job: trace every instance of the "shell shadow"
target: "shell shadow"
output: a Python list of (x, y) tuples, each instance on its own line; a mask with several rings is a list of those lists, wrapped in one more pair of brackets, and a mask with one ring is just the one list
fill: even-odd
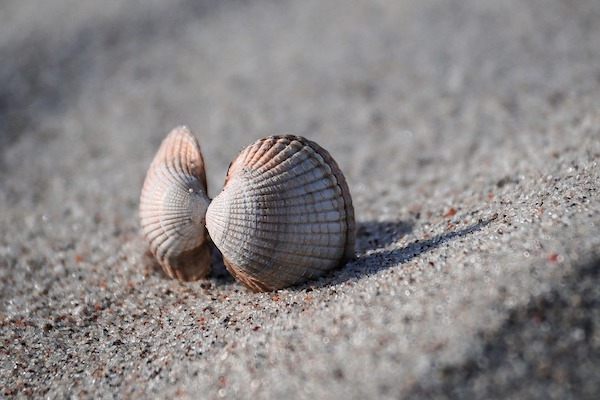
[(211, 246), (212, 260), (212, 271), (208, 278), (211, 282), (212, 281), (218, 285), (231, 284), (236, 282), (235, 278), (231, 275), (227, 269), (224, 264), (222, 255), (219, 249), (211, 241), (210, 246)]
[(383, 249), (412, 231), (414, 223), (401, 221), (395, 222), (365, 222), (357, 224), (357, 257), (349, 261), (339, 269), (333, 272), (331, 276), (327, 277), (301, 285), (299, 289), (327, 287), (368, 276), (409, 261), (440, 246), (457, 238), (466, 236), (480, 230), (495, 220), (495, 216), (488, 219), (479, 221), (466, 227), (423, 239), (416, 240), (401, 248), (388, 250)]
[(367, 221), (357, 223), (356, 232), (356, 253), (362, 253), (371, 250), (383, 248), (395, 242), (404, 236), (412, 232), (415, 224), (411, 221)]
[[(415, 223), (407, 221), (368, 221), (364, 222), (358, 222), (356, 226), (356, 245), (357, 253), (363, 253), (369, 250), (383, 248), (395, 242), (412, 231)], [(212, 271), (207, 280), (211, 281), (218, 285), (229, 284), (235, 283), (236, 281), (224, 265), (221, 253), (215, 245), (211, 242), (212, 258)], [(322, 281), (326, 281), (320, 286), (328, 286), (335, 283), (336, 275), (341, 270), (336, 270), (327, 277), (317, 281), (311, 280), (301, 284), (287, 288), (290, 290), (300, 290), (308, 288), (313, 288)], [(155, 272), (162, 275), (165, 279), (169, 279), (163, 271), (161, 267), (156, 262)], [(345, 270), (349, 263), (341, 269)], [(351, 261), (353, 264), (356, 260)]]

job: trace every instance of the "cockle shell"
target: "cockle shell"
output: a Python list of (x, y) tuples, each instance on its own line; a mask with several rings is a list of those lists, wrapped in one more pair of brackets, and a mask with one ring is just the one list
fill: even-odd
[(170, 277), (182, 280), (195, 280), (206, 276), (210, 270), (210, 250), (205, 225), (205, 215), (209, 200), (207, 194), (207, 185), (204, 164), (199, 144), (188, 128), (182, 126), (171, 131), (163, 141), (147, 173), (141, 193), (139, 212), (142, 230), (148, 241), (152, 252), (164, 270)]
[(354, 253), (355, 233), (354, 211), (348, 186), (340, 169), (328, 152), (312, 141), (296, 136), (284, 135), (264, 138), (245, 148), (230, 165), (223, 190), (209, 205), (206, 217), (206, 224), (210, 237), (222, 254), (226, 267), (236, 278), (255, 291), (279, 289), (321, 276), (340, 265), (343, 260), (352, 257)]
[(266, 137), (243, 149), (230, 166), (223, 190), (212, 202), (208, 199), (204, 165), (199, 144), (187, 127), (177, 127), (165, 138), (151, 164), (144, 183), (140, 200), (140, 217), (142, 229), (150, 245), (150, 249), (168, 275), (183, 280), (195, 280), (203, 277), (210, 271), (210, 238), (221, 252), (227, 269), (246, 286), (255, 291), (278, 289), (321, 276), (354, 255), (355, 232), (354, 211), (348, 186), (340, 169), (328, 152), (315, 143), (302, 137), (287, 135)]

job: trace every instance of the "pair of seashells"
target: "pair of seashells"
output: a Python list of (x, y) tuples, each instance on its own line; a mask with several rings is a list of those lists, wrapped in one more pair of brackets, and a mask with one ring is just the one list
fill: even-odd
[(139, 210), (142, 230), (149, 243), (151, 251), (169, 276), (184, 281), (196, 280), (204, 277), (210, 272), (211, 256), (209, 244), (210, 239), (222, 253), (225, 266), (241, 282), (254, 291), (273, 290), (293, 285), (323, 275), (354, 255), (355, 231), (354, 211), (348, 186), (340, 169), (328, 152), (315, 143), (302, 137), (289, 135), (272, 136), (261, 139), (243, 149), (229, 166), (223, 190), (211, 201), (208, 197), (204, 163), (199, 144), (188, 128), (183, 125), (171, 131), (163, 141), (147, 173), (141, 194)]

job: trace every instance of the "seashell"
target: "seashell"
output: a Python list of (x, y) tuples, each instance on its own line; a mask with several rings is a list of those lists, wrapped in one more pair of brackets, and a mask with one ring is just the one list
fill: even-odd
[(150, 249), (164, 270), (170, 277), (185, 281), (198, 279), (207, 275), (210, 270), (211, 256), (205, 224), (205, 214), (209, 202), (204, 164), (199, 144), (187, 127), (182, 126), (172, 130), (163, 141), (146, 175), (141, 194), (139, 211), (142, 230), (150, 245)]
[(206, 226), (213, 242), (221, 252), (227, 269), (239, 280), (254, 291), (273, 290), (300, 283), (308, 279), (319, 277), (340, 265), (342, 261), (354, 255), (355, 231), (354, 211), (348, 185), (337, 164), (326, 150), (315, 143), (302, 137), (285, 135), (263, 138), (242, 150), (230, 165), (223, 190), (209, 205), (206, 216)]
[(183, 280), (194, 280), (204, 277), (210, 270), (209, 235), (222, 254), (227, 269), (246, 286), (255, 291), (278, 289), (321, 276), (340, 265), (344, 260), (354, 255), (355, 231), (354, 212), (350, 193), (344, 177), (338, 166), (328, 152), (312, 141), (293, 135), (273, 136), (261, 139), (241, 151), (229, 168), (223, 190), (212, 202), (208, 199), (205, 171), (199, 144), (187, 127), (177, 127), (165, 138), (149, 168), (143, 187), (140, 200), (140, 218), (142, 230), (148, 241), (152, 252), (168, 275)]

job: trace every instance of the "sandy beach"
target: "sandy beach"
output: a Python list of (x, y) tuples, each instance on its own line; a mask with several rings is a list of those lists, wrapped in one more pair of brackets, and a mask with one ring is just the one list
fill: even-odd
[[(0, 398), (365, 399), (431, 398), (592, 399), (600, 395), (600, 2), (592, 0), (426, 1), (257, 0), (243, 1), (66, 1), (4, 0), (0, 7)], [(149, 254), (139, 226), (138, 203), (144, 175), (163, 138), (173, 127), (188, 124), (202, 146), (211, 198), (220, 192), (229, 163), (243, 147), (264, 136), (285, 133), (305, 136), (329, 150), (346, 176), (355, 207), (357, 228), (356, 258), (324, 278), (274, 292), (252, 293), (228, 274), (217, 251), (213, 256), (213, 273), (204, 280), (183, 283), (168, 278)]]

